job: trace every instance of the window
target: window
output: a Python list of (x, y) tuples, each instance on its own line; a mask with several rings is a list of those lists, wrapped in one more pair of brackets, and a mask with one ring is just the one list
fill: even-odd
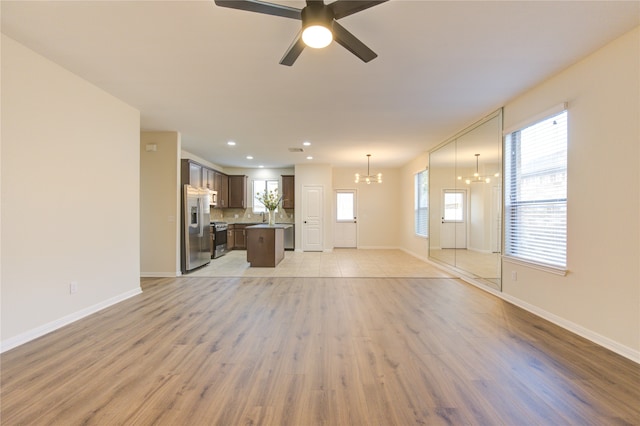
[(443, 197), (443, 222), (464, 222), (465, 200), (466, 192), (463, 190), (444, 190)]
[(267, 192), (274, 191), (279, 191), (279, 180), (273, 180), (257, 179), (253, 181), (253, 212), (258, 214), (267, 212), (266, 208), (262, 202), (255, 197), (259, 194), (261, 194), (266, 190)]
[(355, 199), (354, 196), (354, 192), (337, 192), (336, 197), (336, 219), (338, 222), (343, 221), (349, 222), (353, 222), (355, 218), (354, 203)]
[(415, 234), (419, 236), (428, 237), (429, 200), (428, 199), (429, 194), (428, 179), (428, 169), (415, 174), (415, 203), (414, 207), (415, 217)]
[(566, 268), (567, 202), (567, 110), (562, 111), (526, 127), (507, 134), (505, 140), (505, 253), (509, 257), (562, 269)]

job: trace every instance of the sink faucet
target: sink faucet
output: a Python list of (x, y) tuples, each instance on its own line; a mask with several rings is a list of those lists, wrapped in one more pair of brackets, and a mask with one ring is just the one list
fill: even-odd
[(262, 217), (262, 221), (264, 224), (265, 220), (265, 212), (263, 212), (261, 213)]

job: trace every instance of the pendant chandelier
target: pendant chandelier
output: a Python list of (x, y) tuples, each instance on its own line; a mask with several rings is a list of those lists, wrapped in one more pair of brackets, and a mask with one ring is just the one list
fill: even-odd
[[(472, 177), (466, 177), (458, 176), (457, 179), (462, 180), (468, 185), (472, 183), (490, 183), (491, 179), (491, 176), (481, 176), (479, 173), (479, 158), (480, 154), (475, 154), (476, 160), (476, 170)], [(500, 173), (495, 173), (492, 177), (498, 177)]]
[(375, 183), (382, 183), (382, 175), (383, 174), (379, 173), (375, 175), (371, 175), (370, 170), (370, 160), (371, 154), (367, 154), (367, 174), (363, 176), (358, 173), (355, 174), (355, 183), (364, 183), (368, 184)]

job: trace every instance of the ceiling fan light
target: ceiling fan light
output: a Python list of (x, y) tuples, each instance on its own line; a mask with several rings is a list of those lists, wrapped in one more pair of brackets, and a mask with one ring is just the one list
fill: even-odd
[(303, 30), (302, 36), (303, 42), (308, 46), (312, 48), (323, 48), (329, 45), (333, 39), (333, 35), (331, 31), (326, 27), (321, 25), (310, 25)]

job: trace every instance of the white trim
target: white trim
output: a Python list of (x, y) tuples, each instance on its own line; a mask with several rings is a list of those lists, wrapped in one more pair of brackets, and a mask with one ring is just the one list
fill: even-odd
[(530, 125), (534, 124), (568, 109), (568, 102), (563, 102), (535, 115), (507, 128), (503, 129), (503, 137), (511, 133), (525, 128), (530, 126)]
[(400, 249), (399, 247), (395, 246), (358, 246), (357, 249), (368, 250), (374, 249), (377, 250), (395, 250)]
[(115, 304), (142, 293), (141, 288), (137, 288), (105, 300), (97, 304), (88, 307), (81, 310), (35, 328), (23, 333), (0, 342), (0, 353), (7, 351), (35, 339), (65, 326), (90, 315)]
[(140, 275), (143, 278), (157, 278), (172, 277), (176, 277), (181, 276), (181, 272), (177, 271), (179, 272), (141, 272)]
[(517, 258), (506, 255), (503, 255), (502, 258), (503, 262), (514, 264), (545, 272), (553, 274), (563, 276), (567, 276), (568, 270), (564, 268), (535, 262), (527, 260)]
[(503, 108), (501, 107), (477, 121), (468, 126), (463, 129), (428, 151), (429, 155), (429, 162), (430, 160), (430, 154), (435, 151), (446, 145), (450, 142), (473, 130), (477, 127), (498, 116), (502, 117)]
[(420, 256), (418, 256), (408, 250), (402, 249), (405, 252), (419, 259), (429, 263), (447, 272), (454, 274), (460, 274), (458, 278), (474, 286), (523, 309), (541, 318), (546, 320), (607, 349), (632, 361), (640, 364), (640, 350), (631, 348), (586, 328), (547, 311), (490, 287), (485, 283), (463, 275), (458, 271), (453, 268), (449, 268), (443, 265)]
[(586, 328), (542, 309), (536, 306), (523, 301), (505, 293), (498, 293), (497, 296), (523, 309), (551, 322), (592, 342), (608, 349), (630, 360), (640, 364), (640, 351), (626, 346)]

